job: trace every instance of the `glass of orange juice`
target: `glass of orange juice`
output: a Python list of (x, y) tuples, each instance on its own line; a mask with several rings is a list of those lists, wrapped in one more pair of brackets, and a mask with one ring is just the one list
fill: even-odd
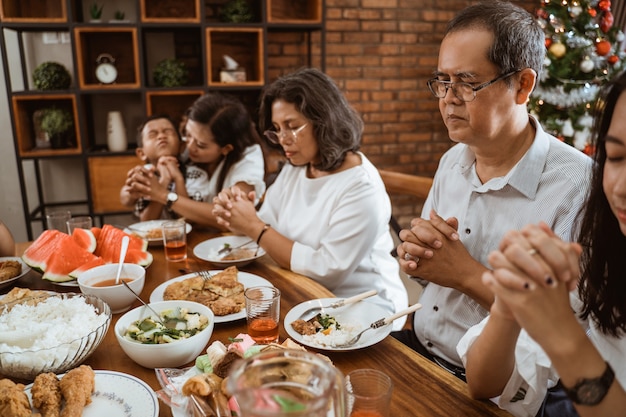
[(349, 417), (389, 417), (390, 403), (393, 386), (392, 380), (388, 375), (381, 371), (373, 369), (357, 369), (349, 373), (346, 377), (346, 385), (348, 408), (350, 411)]
[(247, 330), (249, 335), (259, 344), (266, 344), (278, 342), (279, 332), (280, 299), (281, 294), (279, 290), (272, 286), (256, 286), (247, 288), (244, 292), (247, 322)]
[(186, 230), (186, 225), (184, 221), (169, 221), (162, 224), (162, 233), (166, 260), (176, 262), (185, 260), (187, 257)]

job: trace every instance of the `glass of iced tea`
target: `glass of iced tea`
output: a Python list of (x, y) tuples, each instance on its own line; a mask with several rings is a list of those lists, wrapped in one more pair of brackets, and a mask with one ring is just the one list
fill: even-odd
[(278, 342), (279, 332), (280, 299), (281, 293), (277, 288), (270, 286), (257, 286), (247, 288), (244, 292), (246, 309), (247, 325), (248, 334), (259, 344), (266, 344)]
[(166, 260), (171, 261), (184, 261), (187, 257), (186, 230), (186, 225), (184, 221), (169, 221), (162, 224), (162, 233)]
[(390, 403), (392, 394), (393, 384), (391, 378), (383, 372), (375, 369), (358, 369), (348, 373), (345, 379), (348, 401), (348, 408), (350, 411), (349, 417), (389, 417)]

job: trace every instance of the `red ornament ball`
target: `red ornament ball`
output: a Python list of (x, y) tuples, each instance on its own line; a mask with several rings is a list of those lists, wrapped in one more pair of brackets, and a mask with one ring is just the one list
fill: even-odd
[(610, 52), (611, 48), (611, 46), (610, 42), (605, 40), (602, 40), (596, 43), (596, 53), (601, 56), (605, 56), (606, 55)]
[(607, 33), (613, 25), (614, 21), (614, 17), (610, 11), (605, 11), (607, 12), (604, 12), (602, 17), (600, 21), (600, 29), (605, 33)]
[(537, 17), (545, 19), (548, 17), (548, 14), (546, 10), (547, 9), (541, 8), (536, 11), (536, 13)]
[(545, 47), (548, 48), (552, 45), (553, 41), (551, 38), (546, 38), (545, 41)]
[(603, 11), (607, 11), (610, 10), (611, 6), (611, 1), (609, 0), (600, 0), (598, 4), (598, 8)]
[(597, 13), (597, 11), (595, 9), (591, 8), (588, 9), (588, 14), (592, 17), (596, 17)]
[(619, 57), (615, 55), (613, 55), (609, 57), (608, 56), (607, 60), (611, 65), (615, 65), (619, 60)]

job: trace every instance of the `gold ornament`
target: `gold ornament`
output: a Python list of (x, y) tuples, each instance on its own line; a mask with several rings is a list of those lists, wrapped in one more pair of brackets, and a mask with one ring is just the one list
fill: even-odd
[(557, 43), (554, 43), (550, 46), (549, 51), (551, 54), (557, 58), (560, 58), (564, 56), (566, 52), (566, 46), (559, 42), (555, 42)]

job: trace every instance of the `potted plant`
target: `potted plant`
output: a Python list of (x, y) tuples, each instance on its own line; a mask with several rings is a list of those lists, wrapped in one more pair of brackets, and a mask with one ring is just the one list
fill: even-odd
[(101, 21), (101, 17), (104, 5), (103, 4), (101, 5), (96, 2), (94, 2), (90, 7), (90, 21), (93, 22), (99, 22)]
[(42, 90), (49, 90), (68, 89), (71, 84), (71, 77), (69, 71), (61, 64), (56, 62), (48, 61), (37, 66), (33, 72), (33, 81), (36, 88)]
[(162, 87), (176, 87), (186, 85), (188, 78), (188, 73), (185, 63), (179, 60), (171, 58), (172, 59), (164, 59), (157, 64), (153, 73), (153, 79), (156, 85)]
[(250, 22), (254, 19), (254, 15), (247, 0), (232, 0), (225, 4), (220, 13), (220, 17), (223, 22), (239, 23), (243, 23)]
[(41, 130), (47, 134), (52, 148), (65, 148), (73, 146), (74, 132), (73, 128), (74, 124), (72, 114), (67, 110), (56, 107), (52, 107), (48, 108), (42, 109), (41, 124)]
[(114, 14), (114, 19), (113, 19), (109, 22), (114, 23), (124, 23), (129, 21), (127, 20), (125, 20), (125, 12), (121, 10), (116, 10)]

